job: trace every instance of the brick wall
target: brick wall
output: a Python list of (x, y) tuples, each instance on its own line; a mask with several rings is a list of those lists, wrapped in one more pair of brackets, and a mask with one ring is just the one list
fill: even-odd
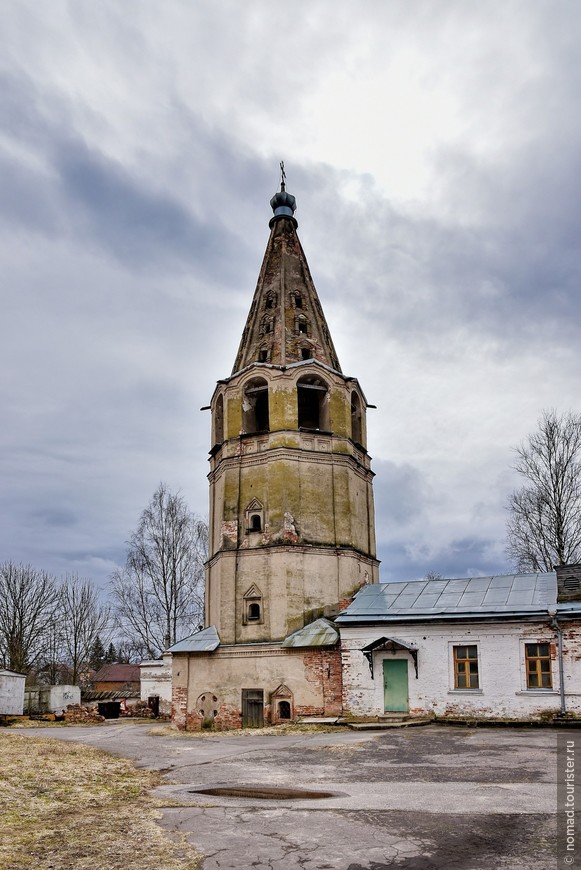
[(188, 692), (186, 687), (176, 686), (174, 684), (172, 692), (172, 723), (180, 730), (187, 730), (187, 704)]
[(318, 707), (295, 704), (295, 716), (316, 715), (334, 716), (342, 714), (342, 680), (341, 651), (338, 647), (333, 649), (314, 649), (304, 653), (305, 679), (311, 683), (317, 684), (320, 688), (321, 703)]
[[(431, 624), (414, 627), (402, 624), (390, 626), (389, 634), (418, 647), (418, 679), (410, 653), (397, 652), (395, 657), (408, 659), (409, 701), (410, 712), (456, 717), (538, 720), (560, 712), (559, 673), (555, 632), (548, 618), (537, 622)], [(363, 717), (384, 715), (383, 683), (383, 659), (394, 658), (393, 654), (379, 651), (374, 654), (374, 678), (360, 649), (387, 631), (383, 626), (379, 629), (359, 627), (346, 627), (341, 630), (343, 666), (343, 701), (345, 713)], [(581, 638), (579, 623), (563, 625), (564, 677), (567, 711), (581, 716)], [(524, 645), (532, 642), (549, 643), (552, 663), (552, 690), (531, 690), (527, 688)], [(453, 649), (454, 644), (475, 644), (478, 649), (479, 687), (477, 691), (463, 691), (454, 688)]]

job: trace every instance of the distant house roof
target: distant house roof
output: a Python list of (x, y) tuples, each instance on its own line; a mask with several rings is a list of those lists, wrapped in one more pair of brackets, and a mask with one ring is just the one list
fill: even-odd
[(187, 652), (198, 653), (213, 652), (220, 644), (220, 639), (216, 627), (212, 625), (185, 638), (169, 648), (167, 652), (176, 653), (182, 653)]
[(138, 690), (107, 690), (103, 691), (87, 690), (82, 690), (82, 701), (99, 701), (133, 699), (140, 698), (140, 693)]
[(557, 585), (555, 572), (492, 576), (460, 579), (440, 579), (368, 585), (359, 590), (353, 602), (334, 620), (340, 624), (437, 620), (442, 619), (479, 618), (544, 615), (549, 611), (569, 612), (581, 609), (581, 602), (569, 606), (557, 605)]
[(128, 683), (140, 681), (140, 669), (138, 664), (125, 664), (113, 663), (104, 665), (98, 670), (93, 679), (93, 683), (104, 682), (111, 682)]

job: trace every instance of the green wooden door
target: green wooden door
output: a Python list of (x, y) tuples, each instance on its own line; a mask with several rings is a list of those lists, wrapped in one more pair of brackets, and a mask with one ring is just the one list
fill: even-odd
[(384, 699), (384, 712), (407, 712), (409, 708), (408, 697), (408, 663), (407, 659), (391, 659), (383, 661)]

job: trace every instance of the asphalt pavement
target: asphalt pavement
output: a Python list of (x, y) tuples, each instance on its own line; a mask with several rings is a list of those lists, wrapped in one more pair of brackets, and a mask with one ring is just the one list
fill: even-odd
[[(556, 761), (557, 731), (549, 728), (465, 728), (437, 725), (361, 733), (346, 731), (266, 735), (254, 733), (187, 735), (153, 724), (124, 720), (96, 726), (29, 729), (18, 732), (81, 742), (134, 760), (138, 766), (163, 771), (165, 782), (154, 792), (166, 805), (161, 823), (169, 833), (182, 833), (205, 857), (202, 870), (394, 870), (545, 870), (556, 867)], [(304, 789), (311, 794), (279, 799), (271, 790)], [(234, 789), (233, 796), (202, 793), (202, 790)]]

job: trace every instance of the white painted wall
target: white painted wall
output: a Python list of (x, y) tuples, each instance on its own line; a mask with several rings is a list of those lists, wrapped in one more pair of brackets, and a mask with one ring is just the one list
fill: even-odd
[[(549, 711), (558, 712), (560, 708), (559, 673), (556, 651), (556, 634), (547, 621), (534, 623), (425, 623), (421, 625), (390, 624), (373, 627), (341, 627), (345, 711), (356, 716), (375, 716), (384, 714), (383, 681), (383, 659), (396, 657), (408, 659), (409, 695), (410, 712), (433, 713), (441, 716), (495, 718), (534, 719)], [(564, 678), (567, 711), (581, 714), (581, 667), (578, 659), (581, 634), (578, 627), (570, 626), (565, 635)], [(530, 690), (526, 687), (524, 642), (547, 642), (551, 644), (553, 690)], [(457, 644), (476, 644), (478, 648), (479, 676), (479, 690), (458, 690), (454, 688), (453, 647)], [(418, 679), (411, 655), (402, 651), (391, 653), (379, 651), (374, 653), (374, 676), (372, 680), (367, 660), (359, 650), (382, 636), (396, 638), (418, 648)]]
[(80, 704), (81, 700), (81, 691), (79, 686), (71, 685), (55, 685), (40, 688), (40, 705), (42, 712), (61, 712), (66, 710), (67, 706), (73, 704)]
[(172, 693), (172, 653), (164, 653), (162, 660), (140, 662), (140, 694), (141, 700), (146, 702), (149, 697), (158, 695), (160, 699), (160, 712), (171, 713)]
[(0, 715), (14, 715), (18, 716), (23, 715), (25, 676), (8, 670), (0, 669)]

